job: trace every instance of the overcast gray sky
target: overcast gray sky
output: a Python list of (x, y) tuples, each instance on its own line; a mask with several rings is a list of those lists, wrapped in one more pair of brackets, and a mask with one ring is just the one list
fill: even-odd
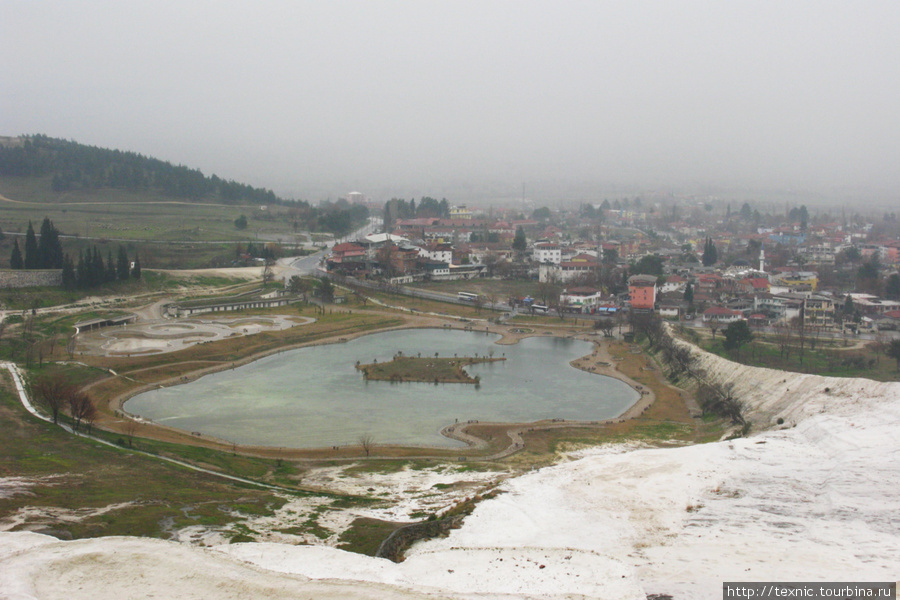
[(525, 185), (608, 185), (656, 187), (712, 186), (827, 190), (868, 188), (895, 195), (900, 183), (900, 2), (889, 0), (853, 2), (801, 1), (493, 1), (186, 1), (46, 1), (0, 0), (0, 134), (44, 133), (99, 146), (132, 150), (299, 197), (345, 194), (352, 189), (374, 194), (433, 193), (462, 188), (477, 194), (517, 195)]

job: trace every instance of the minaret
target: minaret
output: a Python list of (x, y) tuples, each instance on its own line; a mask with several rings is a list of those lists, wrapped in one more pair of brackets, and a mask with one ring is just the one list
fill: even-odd
[(761, 247), (759, 258), (759, 271), (763, 273), (765, 273), (765, 264), (764, 247), (762, 244)]

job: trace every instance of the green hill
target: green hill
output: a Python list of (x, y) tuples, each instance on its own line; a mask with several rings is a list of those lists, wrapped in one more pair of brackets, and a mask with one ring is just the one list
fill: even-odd
[[(130, 152), (100, 148), (40, 135), (0, 138), (0, 228), (7, 233), (24, 233), (30, 220), (35, 225), (48, 216), (65, 237), (75, 236), (95, 240), (130, 240), (140, 242), (229, 242), (255, 240), (292, 246), (310, 240), (304, 232), (318, 232), (340, 236), (365, 222), (369, 211), (362, 205), (350, 205), (343, 200), (312, 205), (302, 200), (284, 200), (268, 190), (204, 174), (199, 170)], [(214, 267), (226, 262), (224, 248), (219, 259), (201, 259), (200, 264)], [(0, 267), (9, 255), (9, 243), (0, 239)], [(197, 255), (198, 247), (184, 246), (187, 255)], [(195, 262), (179, 260), (175, 264), (187, 266)]]
[(215, 175), (205, 176), (201, 171), (134, 153), (95, 147), (41, 135), (0, 139), (0, 177), (36, 178), (46, 184), (50, 191), (58, 193), (107, 189), (135, 192), (152, 192), (173, 199), (201, 202), (266, 205), (283, 203), (272, 191), (220, 178)]

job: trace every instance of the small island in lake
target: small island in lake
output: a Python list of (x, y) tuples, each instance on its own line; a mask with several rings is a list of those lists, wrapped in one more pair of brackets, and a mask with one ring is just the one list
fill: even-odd
[(398, 353), (390, 362), (363, 364), (357, 363), (356, 368), (361, 371), (366, 379), (397, 382), (458, 383), (478, 384), (480, 380), (477, 376), (473, 378), (464, 370), (464, 366), (474, 364), (506, 360), (505, 358), (483, 357), (408, 357)]

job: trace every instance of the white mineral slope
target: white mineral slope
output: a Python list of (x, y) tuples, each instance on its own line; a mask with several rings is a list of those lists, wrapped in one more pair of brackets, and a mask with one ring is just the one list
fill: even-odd
[(758, 431), (782, 417), (786, 424), (748, 438), (683, 448), (655, 449), (618, 445), (582, 451), (565, 463), (504, 482), (501, 496), (482, 502), (460, 528), (446, 538), (419, 543), (399, 565), (330, 548), (273, 544), (236, 544), (211, 550), (158, 541), (123, 538), (62, 542), (34, 534), (0, 534), (0, 597), (52, 599), (64, 598), (100, 600), (139, 597), (224, 598), (239, 596), (274, 598), (301, 591), (319, 598), (365, 596), (372, 598), (450, 597), (459, 599), (578, 598), (639, 599), (646, 593), (669, 593), (678, 599), (721, 598), (722, 581), (895, 581), (900, 570), (900, 384), (799, 375), (738, 365), (702, 353), (700, 359), (710, 376), (733, 383)]
[(900, 572), (900, 403), (900, 384), (794, 374), (742, 366), (705, 353), (697, 353), (710, 377), (734, 384), (736, 392), (746, 401), (750, 418), (765, 425), (783, 415), (788, 426), (743, 439), (675, 449), (626, 449), (620, 446), (582, 452), (577, 460), (506, 482), (506, 494), (480, 505), (461, 528), (446, 538), (417, 545), (408, 562), (425, 562), (444, 553), (483, 548), (540, 548), (545, 552), (575, 548), (614, 557), (630, 565), (646, 593), (670, 593), (679, 598), (720, 598), (722, 581), (894, 581)]
[(164, 541), (141, 538), (106, 538), (61, 542), (39, 534), (22, 532), (2, 534), (0, 545), (0, 598), (8, 600), (59, 599), (84, 600), (144, 600), (148, 598), (239, 600), (255, 599), (278, 600), (295, 600), (299, 598), (314, 598), (324, 600), (438, 600), (449, 596), (418, 592), (371, 582), (316, 580), (257, 568), (214, 551)]

